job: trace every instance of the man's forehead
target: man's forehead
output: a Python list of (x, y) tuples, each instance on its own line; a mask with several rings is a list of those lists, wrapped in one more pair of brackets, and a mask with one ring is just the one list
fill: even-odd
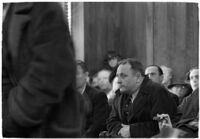
[(99, 70), (98, 76), (109, 76), (110, 75), (110, 71), (104, 70), (100, 71)]
[(118, 70), (117, 68), (117, 73), (123, 72), (127, 72), (131, 70), (131, 65), (128, 63), (124, 64), (119, 65)]

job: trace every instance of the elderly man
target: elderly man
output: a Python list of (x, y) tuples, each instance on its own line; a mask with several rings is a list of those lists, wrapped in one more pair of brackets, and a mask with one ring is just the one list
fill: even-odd
[[(149, 78), (150, 79), (155, 82), (161, 84), (162, 84), (163, 79), (164, 77), (162, 69), (157, 65), (151, 65), (147, 67), (145, 71), (145, 76), (146, 74)], [(168, 92), (175, 102), (178, 107), (179, 104), (179, 99), (177, 95), (170, 92)]]
[(95, 88), (91, 87), (87, 84), (88, 72), (86, 64), (83, 61), (77, 60), (77, 69), (76, 80), (77, 82), (76, 87), (78, 92), (83, 96), (84, 100), (85, 103), (87, 107), (86, 116), (86, 122), (83, 133), (82, 137), (94, 137), (92, 138), (98, 137), (100, 132), (106, 129), (106, 120), (109, 114), (109, 110), (107, 97), (106, 97), (105, 93), (97, 91)]
[(107, 122), (107, 127), (109, 134), (113, 137), (150, 137), (158, 133), (159, 131), (158, 125), (157, 121), (153, 121), (153, 117), (160, 113), (166, 112), (173, 119), (177, 109), (176, 105), (163, 86), (160, 85), (153, 82), (146, 77), (145, 78), (143, 67), (141, 63), (133, 59), (127, 59), (122, 61), (121, 61), (117, 70), (117, 75), (119, 86), (119, 92), (116, 93), (116, 96), (113, 102), (112, 110), (109, 118)]

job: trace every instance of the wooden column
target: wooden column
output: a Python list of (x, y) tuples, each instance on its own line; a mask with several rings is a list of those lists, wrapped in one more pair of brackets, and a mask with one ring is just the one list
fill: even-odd
[(79, 59), (84, 61), (84, 3), (82, 2), (72, 2), (71, 5), (71, 15), (72, 15), (71, 19), (72, 23), (71, 21), (71, 28), (72, 26), (71, 31), (72, 37), (75, 49), (76, 57), (76, 59)]

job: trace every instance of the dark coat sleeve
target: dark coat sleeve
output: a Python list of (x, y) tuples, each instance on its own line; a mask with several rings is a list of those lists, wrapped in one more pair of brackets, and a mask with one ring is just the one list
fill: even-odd
[(63, 14), (59, 4), (53, 4), (38, 3), (33, 5), (32, 11), (21, 11), (29, 14), (25, 15), (32, 20), (26, 25), (25, 31), (20, 34), (26, 33), (28, 44), (33, 54), (33, 56), (29, 64), (28, 71), (24, 75), (19, 81), (17, 86), (11, 90), (9, 95), (8, 106), (11, 119), (17, 124), (17, 128), (14, 128), (14, 124), (10, 122), (7, 129), (11, 131), (18, 129), (18, 127), (30, 127), (38, 125), (42, 122), (52, 105), (58, 103), (63, 99), (65, 91), (72, 83), (75, 77), (75, 69), (74, 56), (67, 27), (63, 18)]
[(178, 110), (182, 113), (181, 120), (184, 119), (196, 118), (198, 116), (199, 110), (199, 89), (198, 89), (193, 92), (192, 93), (192, 94), (184, 98), (181, 104), (179, 105)]
[(108, 104), (107, 95), (106, 97), (105, 93), (102, 92), (100, 93), (95, 94), (95, 95), (92, 101), (93, 105), (93, 111), (92, 118), (93, 122), (92, 123), (86, 132), (84, 136), (87, 137), (99, 137), (99, 133), (104, 130), (106, 129), (106, 120), (108, 117), (109, 108)]
[(117, 95), (113, 102), (112, 107), (112, 109), (108, 119), (107, 120), (107, 129), (109, 133), (112, 137), (119, 137), (118, 135), (118, 131), (122, 128), (121, 124), (122, 122), (120, 121), (119, 114), (117, 110), (118, 106), (118, 97)]
[(153, 91), (155, 92), (148, 92), (152, 94), (150, 94), (150, 105), (152, 105), (152, 107), (150, 113), (150, 119), (146, 121), (142, 122), (135, 123), (130, 125), (130, 131), (131, 137), (150, 137), (158, 133), (159, 131), (158, 125), (157, 121), (153, 121), (153, 117), (157, 115), (158, 114), (169, 114), (170, 118), (172, 119), (177, 110), (175, 102), (172, 99), (169, 95), (167, 91), (163, 88), (158, 88), (160, 89)]

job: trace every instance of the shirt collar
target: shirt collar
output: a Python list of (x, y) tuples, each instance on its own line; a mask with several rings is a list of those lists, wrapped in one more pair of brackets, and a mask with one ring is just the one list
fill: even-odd
[(87, 83), (84, 85), (82, 92), (81, 90), (81, 94), (82, 96), (85, 91)]

